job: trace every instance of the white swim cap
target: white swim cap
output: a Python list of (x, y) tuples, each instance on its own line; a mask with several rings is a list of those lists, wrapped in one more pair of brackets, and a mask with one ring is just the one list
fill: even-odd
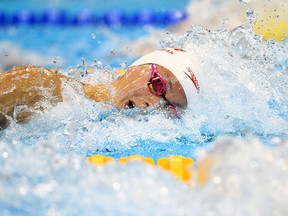
[(180, 83), (185, 93), (187, 101), (187, 107), (192, 106), (199, 93), (200, 94), (202, 73), (196, 61), (195, 57), (192, 53), (182, 49), (176, 48), (163, 48), (163, 49), (155, 51), (144, 56), (134, 62), (131, 66), (135, 66), (150, 63), (154, 63), (163, 66), (174, 74)]

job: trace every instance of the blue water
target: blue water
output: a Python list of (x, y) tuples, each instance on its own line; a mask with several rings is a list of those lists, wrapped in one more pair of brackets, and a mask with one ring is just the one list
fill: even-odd
[[(125, 67), (139, 55), (133, 47), (143, 41), (148, 45), (181, 47), (196, 53), (205, 77), (202, 94), (191, 109), (182, 111), (181, 119), (170, 119), (165, 112), (153, 107), (148, 110), (134, 109), (130, 110), (102, 109), (110, 104), (94, 103), (80, 93), (77, 84), (69, 83), (63, 88), (64, 101), (47, 112), (40, 114), (27, 124), (21, 125), (13, 123), (4, 131), (0, 132), (0, 215), (192, 215), (287, 215), (288, 183), (288, 143), (287, 94), (288, 84), (287, 67), (288, 51), (287, 41), (278, 44), (274, 41), (264, 42), (261, 37), (254, 34), (250, 23), (231, 30), (220, 29), (214, 32), (203, 27), (188, 28), (185, 34), (171, 34), (162, 29), (145, 28), (125, 29), (114, 29), (86, 27), (76, 28), (32, 28), (24, 27), (1, 30), (1, 43), (9, 41), (14, 47), (14, 52), (36, 54), (31, 59), (36, 61), (40, 59), (39, 55), (52, 62), (51, 67), (58, 68), (62, 74), (77, 77), (82, 73), (85, 78), (97, 83), (108, 82), (117, 77), (116, 67)], [(177, 154), (195, 159), (199, 164), (206, 158), (212, 158), (214, 162), (207, 184), (201, 187), (196, 180), (197, 172), (196, 166), (192, 170), (195, 176), (188, 186), (161, 169), (137, 162), (121, 165), (115, 162), (104, 166), (95, 167), (87, 162), (86, 157), (92, 154), (100, 154), (117, 158), (138, 154), (155, 159)], [(86, 68), (91, 68), (92, 72), (85, 74)]]
[[(2, 0), (0, 6), (0, 48), (2, 59), (0, 62), (0, 69), (5, 70), (16, 64), (37, 64), (49, 67), (61, 67), (68, 68), (82, 63), (81, 58), (85, 59), (87, 64), (91, 64), (96, 61), (103, 61), (104, 66), (109, 64), (116, 67), (128, 58), (118, 51), (120, 44), (123, 50), (133, 41), (142, 36), (150, 35), (152, 25), (162, 29), (169, 24), (173, 24), (172, 17), (168, 18), (166, 13), (178, 10), (185, 12), (189, 1), (185, 0), (174, 2), (159, 1), (155, 2), (148, 0), (135, 3), (133, 0), (122, 2), (117, 0), (106, 2), (101, 0), (97, 1), (48, 1), (42, 3), (35, 8), (36, 1), (10, 1)], [(99, 21), (93, 24), (73, 24), (73, 19), (78, 16), (76, 15), (84, 11), (89, 12), (96, 16)], [(145, 10), (153, 13), (154, 18), (146, 24), (139, 21), (135, 21), (133, 17), (140, 14)], [(22, 11), (26, 12), (26, 16), (35, 16), (36, 24), (30, 18), (22, 23), (18, 21), (13, 25), (14, 20)], [(48, 22), (45, 21), (41, 22), (44, 14), (58, 14), (54, 21)], [(111, 18), (109, 22), (103, 18), (104, 15), (117, 17), (119, 15), (120, 27), (117, 23), (118, 18)], [(23, 59), (16, 62), (10, 59)], [(1, 23), (1, 15), (5, 18)], [(134, 55), (134, 59), (138, 57)], [(128, 18), (132, 20), (127, 21)], [(121, 15), (117, 14), (118, 11)]]
[[(39, 27), (32, 28), (23, 26), (15, 29), (4, 30), (0, 36), (3, 45), (7, 43), (10, 47), (11, 42), (15, 46), (15, 50), (19, 48), (21, 53), (35, 53), (45, 59), (44, 65), (51, 68), (65, 67), (65, 68), (81, 64), (81, 58), (84, 58), (87, 64), (91, 64), (95, 61), (101, 61), (106, 65), (110, 64), (112, 58), (112, 65), (118, 68), (120, 63), (124, 61), (124, 58), (118, 55), (114, 55), (113, 51), (118, 48), (119, 43), (127, 43), (129, 41), (139, 37), (139, 35), (147, 35), (147, 31), (140, 28), (134, 29), (131, 34), (128, 35), (126, 30), (117, 29), (115, 33), (106, 29), (91, 27), (81, 27), (77, 28), (71, 27), (63, 28), (53, 27), (49, 28)], [(35, 59), (35, 64), (37, 64), (39, 60)], [(13, 56), (13, 51), (10, 50)]]

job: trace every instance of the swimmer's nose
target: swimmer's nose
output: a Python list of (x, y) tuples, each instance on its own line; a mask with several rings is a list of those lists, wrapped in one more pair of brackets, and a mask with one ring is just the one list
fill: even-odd
[(131, 109), (136, 107), (139, 108), (143, 108), (145, 109), (151, 106), (152, 106), (157, 103), (156, 101), (152, 101), (146, 100), (147, 101), (139, 100), (136, 99), (134, 100), (129, 99), (125, 104), (125, 108), (127, 109)]

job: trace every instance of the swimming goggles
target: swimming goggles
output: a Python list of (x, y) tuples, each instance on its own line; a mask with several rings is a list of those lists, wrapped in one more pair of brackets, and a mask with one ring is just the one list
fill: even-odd
[(149, 89), (151, 93), (157, 96), (162, 97), (165, 102), (166, 102), (166, 106), (168, 107), (172, 114), (178, 117), (177, 111), (177, 107), (169, 102), (165, 96), (166, 92), (166, 84), (163, 78), (159, 73), (157, 70), (156, 65), (157, 64), (152, 64), (151, 69), (151, 74), (148, 80), (147, 84)]

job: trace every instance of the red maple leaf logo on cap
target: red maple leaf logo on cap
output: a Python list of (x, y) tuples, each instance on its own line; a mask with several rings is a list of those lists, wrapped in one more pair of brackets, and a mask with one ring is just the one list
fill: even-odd
[(187, 71), (188, 72), (184, 71), (184, 72), (189, 78), (193, 83), (196, 89), (197, 89), (197, 93), (201, 92), (200, 91), (200, 87), (197, 79), (195, 75), (190, 67), (186, 67)]
[(174, 52), (173, 51), (169, 49), (163, 48), (162, 51), (164, 51), (172, 55), (176, 53)]
[(174, 50), (184, 52), (185, 52), (187, 51), (180, 48), (174, 48)]

